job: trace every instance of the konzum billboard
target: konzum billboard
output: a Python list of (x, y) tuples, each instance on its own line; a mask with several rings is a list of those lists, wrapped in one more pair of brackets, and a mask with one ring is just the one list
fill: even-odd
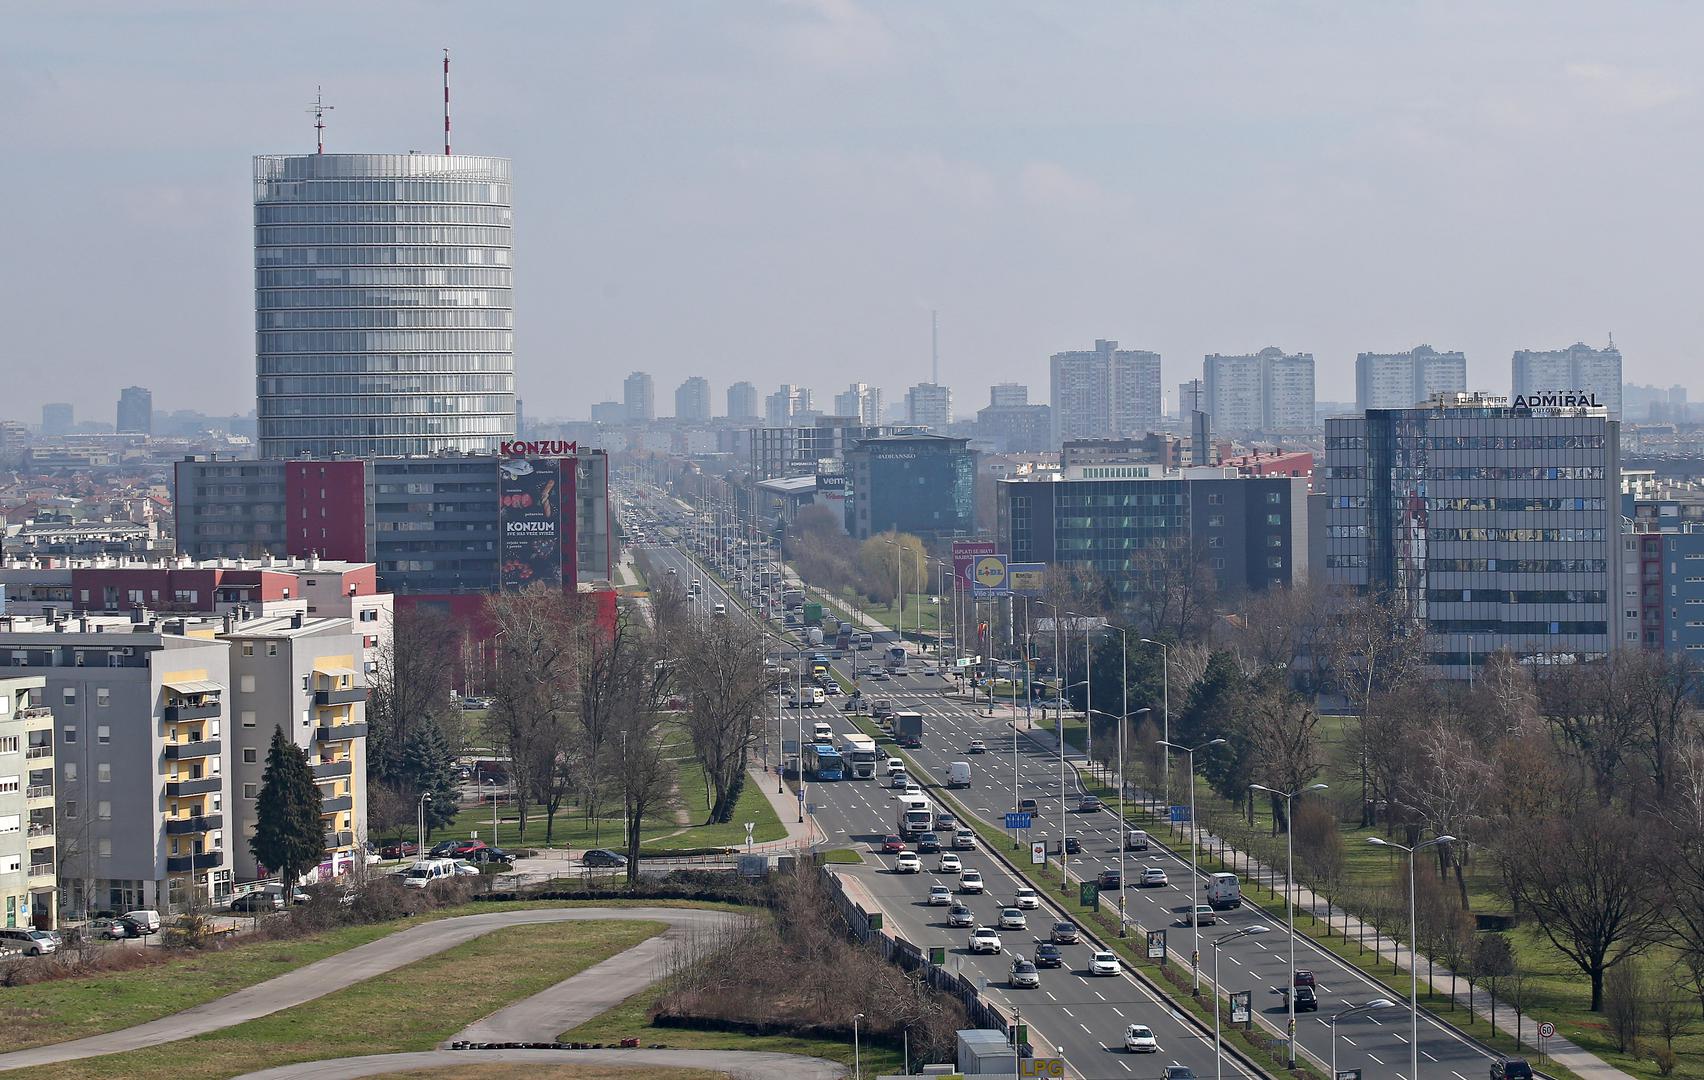
[(521, 589), (540, 582), (558, 588), (564, 584), (563, 565), (574, 566), (575, 551), (573, 527), (574, 470), (572, 460), (568, 469), (563, 469), (561, 459), (513, 457), (499, 463), (499, 510), (502, 541), (500, 572), (502, 589)]

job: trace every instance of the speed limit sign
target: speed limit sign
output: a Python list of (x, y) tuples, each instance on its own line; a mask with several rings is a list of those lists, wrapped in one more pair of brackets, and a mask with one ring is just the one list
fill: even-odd
[(1538, 1027), (1538, 1033), (1541, 1038), (1550, 1038), (1555, 1036), (1555, 1025), (1550, 1022), (1541, 1022)]

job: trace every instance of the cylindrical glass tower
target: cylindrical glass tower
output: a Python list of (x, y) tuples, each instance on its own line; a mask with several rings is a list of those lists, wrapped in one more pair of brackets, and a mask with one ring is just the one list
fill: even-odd
[(430, 454), (441, 450), (492, 451), (515, 433), (510, 162), (504, 158), (438, 154), (322, 155), (255, 157), (255, 234), (258, 426), (262, 458)]

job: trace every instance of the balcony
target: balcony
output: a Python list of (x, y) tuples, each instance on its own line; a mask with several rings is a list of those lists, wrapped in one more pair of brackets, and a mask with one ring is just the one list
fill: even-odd
[(29, 785), (26, 789), (26, 801), (46, 800), (51, 803), (54, 796), (53, 786), (49, 784)]
[(32, 745), (27, 747), (26, 752), (26, 760), (40, 760), (50, 758), (54, 755), (54, 749), (52, 745)]
[(312, 775), (316, 780), (346, 777), (351, 776), (352, 766), (351, 761), (345, 760), (314, 765), (310, 766)]
[(223, 827), (223, 816), (219, 813), (192, 815), (186, 817), (166, 818), (165, 831), (168, 835), (178, 835), (209, 832)]
[(45, 884), (50, 885), (56, 883), (57, 877), (55, 865), (52, 861), (41, 863), (33, 862), (29, 864), (28, 873), (28, 885), (33, 886)]
[(326, 849), (345, 848), (352, 846), (354, 842), (354, 835), (352, 831), (346, 830), (342, 831), (328, 831), (323, 834), (323, 841)]
[(166, 860), (166, 869), (168, 873), (182, 873), (198, 870), (219, 868), (223, 863), (223, 856), (221, 852), (209, 852), (183, 856), (168, 856)]
[(352, 723), (337, 725), (320, 725), (317, 730), (317, 737), (320, 742), (332, 742), (365, 738), (368, 733), (368, 725), (364, 723)]
[(316, 689), (314, 693), (315, 707), (324, 707), (354, 703), (364, 701), (367, 696), (367, 688), (361, 687), (353, 687), (345, 689)]
[(352, 797), (348, 795), (341, 796), (329, 796), (322, 799), (321, 814), (330, 814), (345, 811), (352, 809)]
[(222, 748), (220, 739), (205, 739), (174, 743), (166, 743), (164, 749), (164, 756), (166, 761), (177, 761), (204, 758), (218, 755)]
[(27, 730), (52, 730), (54, 720), (52, 710), (45, 707), (29, 707), (17, 711), (16, 718), (24, 722)]
[(217, 701), (213, 702), (195, 704), (187, 703), (167, 705), (163, 711), (163, 717), (166, 722), (182, 722), (198, 719), (219, 717), (222, 705)]
[(197, 778), (168, 781), (165, 786), (165, 792), (168, 797), (181, 797), (213, 793), (220, 791), (222, 784), (220, 775)]

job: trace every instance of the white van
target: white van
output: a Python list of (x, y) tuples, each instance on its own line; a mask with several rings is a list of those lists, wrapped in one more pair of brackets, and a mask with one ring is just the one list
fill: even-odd
[(406, 887), (423, 888), (436, 881), (455, 877), (457, 873), (456, 861), (448, 859), (425, 859), (417, 862), (406, 871), (402, 884)]
[(816, 722), (813, 726), (813, 736), (817, 744), (833, 744), (833, 734), (831, 726), (825, 722)]
[(718, 602), (714, 606), (712, 610), (713, 616), (726, 616), (726, 604)]
[(1129, 851), (1145, 851), (1149, 849), (1149, 839), (1147, 834), (1144, 830), (1134, 829), (1128, 829), (1127, 833), (1125, 849)]
[(965, 761), (950, 762), (947, 768), (948, 778), (948, 787), (953, 788), (969, 787), (971, 783), (971, 768), (969, 763)]
[(161, 919), (157, 910), (149, 909), (138, 909), (126, 912), (120, 917), (134, 923), (144, 935), (158, 933), (161, 927)]
[(823, 707), (826, 701), (825, 691), (820, 687), (806, 687), (803, 692), (803, 696), (801, 700), (803, 706), (817, 708)]
[(1239, 881), (1235, 874), (1222, 872), (1210, 875), (1205, 887), (1208, 902), (1214, 910), (1234, 909), (1240, 905), (1241, 898)]

